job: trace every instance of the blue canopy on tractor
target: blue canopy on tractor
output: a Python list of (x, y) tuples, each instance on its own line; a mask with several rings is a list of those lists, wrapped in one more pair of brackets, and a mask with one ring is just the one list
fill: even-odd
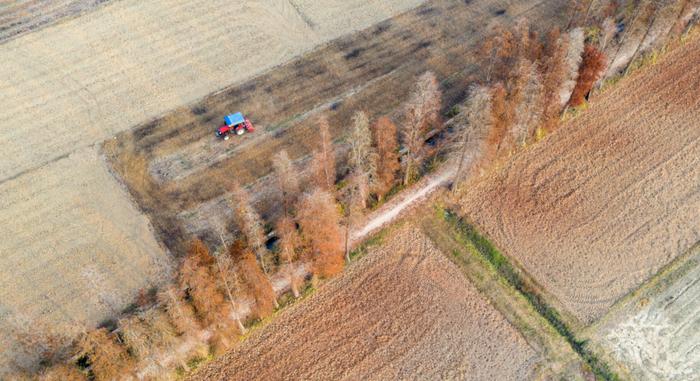
[(245, 118), (241, 112), (237, 112), (237, 113), (226, 116), (224, 118), (226, 125), (231, 126), (235, 126), (241, 124), (245, 122)]

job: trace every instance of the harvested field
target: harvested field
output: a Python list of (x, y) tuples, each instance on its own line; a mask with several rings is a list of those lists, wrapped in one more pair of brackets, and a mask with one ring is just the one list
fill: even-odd
[[(116, 183), (103, 160), (91, 149), (84, 149), (15, 181), (0, 184), (0, 237), (0, 317), (8, 312), (52, 323), (82, 322), (93, 326), (130, 303), (139, 289), (149, 287), (158, 277), (156, 263), (166, 262), (170, 259), (155, 240), (149, 221), (132, 206), (125, 190)], [(109, 295), (110, 303), (97, 294)], [(94, 276), (86, 278), (84, 271), (90, 271)]]
[(194, 376), (194, 380), (302, 379), (306, 380), (369, 379), (442, 379), (513, 380), (530, 379), (540, 357), (514, 328), (489, 303), (451, 262), (442, 255), (417, 228), (404, 227), (392, 233), (387, 242), (373, 249), (340, 277), (327, 284), (307, 300), (292, 307), (267, 326), (254, 333), (233, 350), (205, 367)]
[(4, 0), (0, 6), (0, 43), (58, 22), (67, 18), (74, 17), (94, 9), (98, 6), (113, 0)]
[[(270, 159), (280, 150), (286, 149), (294, 160), (306, 167), (306, 158), (315, 145), (316, 117), (323, 114), (329, 117), (341, 165), (345, 148), (344, 141), (347, 124), (356, 110), (364, 109), (371, 117), (394, 112), (409, 93), (416, 78), (426, 70), (433, 70), (442, 81), (445, 111), (462, 100), (476, 70), (473, 49), (492, 25), (510, 24), (520, 17), (529, 17), (537, 26), (565, 24), (564, 15), (568, 2), (556, 0), (454, 2), (445, 0), (435, 0), (427, 3), (418, 9), (385, 21), (356, 34), (341, 38), (317, 50), (261, 76), (221, 92), (187, 108), (182, 108), (162, 118), (120, 135), (106, 147), (115, 166), (144, 210), (152, 212), (154, 221), (164, 221), (157, 227), (168, 247), (174, 247), (173, 237), (191, 234), (213, 237), (210, 230), (217, 225), (232, 227), (226, 200), (231, 178), (251, 187), (250, 193), (258, 198), (260, 210), (267, 216), (274, 214), (274, 205), (263, 203), (269, 196)], [(254, 134), (224, 142), (217, 140), (213, 133), (224, 114), (234, 110), (244, 110), (259, 127)], [(137, 170), (133, 164), (141, 163)]]
[[(140, 214), (99, 157), (96, 146), (114, 135), (220, 89), (266, 71), (332, 39), (366, 27), (420, 4), (422, 0), (369, 2), (357, 0), (298, 1), (278, 0), (249, 1), (205, 0), (150, 1), (120, 0), (51, 26), (0, 43), (0, 180), (0, 233), (3, 238), (0, 247), (2, 297), (1, 308), (51, 320), (78, 320), (93, 324), (126, 306), (137, 289), (150, 285), (151, 258), (164, 255), (145, 217)], [(58, 17), (64, 9), (87, 6), (90, 1), (25, 1), (2, 2), (3, 16), (38, 26), (42, 18)], [(85, 295), (90, 287), (79, 274), (87, 266), (109, 294), (110, 308), (96, 301), (100, 295)]]
[[(0, 153), (0, 181), (14, 177), (82, 147), (95, 143), (232, 84), (259, 74), (334, 38), (364, 28), (420, 4), (423, 0), (369, 2), (361, 0), (328, 0), (321, 2), (299, 2), (299, 7), (287, 0), (267, 0), (256, 2), (242, 2), (223, 0), (180, 0), (169, 2), (145, 2), (137, 0), (122, 0), (71, 20), (23, 36), (0, 45), (0, 83), (4, 84), (0, 96), (3, 112), (0, 124), (0, 143), (4, 148)], [(48, 140), (41, 134), (34, 133), (35, 126), (50, 126), (53, 138)]]
[(562, 306), (585, 324), (597, 319), (617, 300), (641, 284), (661, 268), (700, 240), (700, 100), (697, 96), (700, 80), (700, 39), (696, 38), (672, 52), (657, 64), (640, 70), (596, 98), (583, 115), (570, 121), (543, 142), (517, 155), (487, 178), (476, 182), (464, 197), (463, 212), (507, 254), (516, 260), (543, 287), (557, 307)]
[(615, 359), (626, 366), (630, 379), (695, 381), (700, 372), (700, 246), (698, 246), (677, 266), (646, 286), (636, 295), (605, 319), (605, 323), (595, 329), (595, 338)]

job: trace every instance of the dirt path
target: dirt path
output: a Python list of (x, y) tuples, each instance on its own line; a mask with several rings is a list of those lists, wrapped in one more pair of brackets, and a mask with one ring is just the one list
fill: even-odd
[(455, 166), (450, 163), (444, 165), (434, 174), (432, 174), (408, 189), (404, 189), (397, 197), (391, 200), (377, 210), (369, 214), (362, 228), (351, 233), (350, 245), (355, 245), (367, 238), (373, 233), (395, 221), (405, 212), (426, 199), (434, 192), (449, 183), (455, 172)]

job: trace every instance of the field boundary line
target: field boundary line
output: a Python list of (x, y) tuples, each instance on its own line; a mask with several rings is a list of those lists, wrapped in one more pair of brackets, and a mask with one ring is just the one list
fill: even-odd
[(612, 371), (610, 365), (602, 360), (589, 348), (587, 340), (581, 340), (563, 318), (559, 311), (549, 305), (547, 301), (532, 285), (531, 279), (512, 265), (508, 257), (501, 253), (486, 236), (482, 235), (475, 227), (448, 209), (442, 209), (442, 216), (455, 231), (467, 242), (471, 244), (474, 248), (492, 267), (496, 272), (501, 280), (513, 288), (527, 300), (537, 313), (541, 315), (558, 334), (566, 340), (571, 347), (590, 368), (598, 380), (621, 380), (620, 376)]

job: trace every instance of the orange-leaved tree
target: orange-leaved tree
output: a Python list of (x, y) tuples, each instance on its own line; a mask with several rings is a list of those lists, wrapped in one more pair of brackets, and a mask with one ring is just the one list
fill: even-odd
[(427, 133), (440, 123), (440, 109), (442, 101), (442, 96), (436, 76), (431, 72), (426, 72), (417, 80), (415, 89), (404, 107), (404, 121), (402, 125), (403, 144), (406, 150), (405, 163), (404, 186), (408, 184), (415, 179), (419, 168), (428, 153), (425, 142)]
[(126, 347), (118, 343), (114, 335), (104, 328), (100, 328), (85, 333), (79, 342), (80, 354), (87, 356), (90, 366), (90, 370), (96, 380), (104, 380), (129, 379), (128, 375), (132, 373), (134, 369), (134, 360), (129, 354)]
[(592, 45), (590, 44), (586, 44), (583, 56), (583, 60), (579, 69), (579, 73), (576, 86), (571, 96), (569, 103), (570, 106), (575, 107), (579, 106), (584, 103), (591, 90), (600, 77), (607, 64), (605, 55)]
[(318, 188), (302, 197), (298, 216), (303, 238), (309, 247), (313, 265), (313, 272), (323, 277), (329, 277), (337, 274), (342, 271), (344, 265), (343, 252), (343, 239), (339, 223), (341, 218), (340, 213), (331, 194)]
[(252, 311), (255, 316), (260, 319), (264, 318), (270, 315), (278, 305), (276, 299), (276, 295), (268, 278), (260, 269), (252, 252), (241, 240), (237, 240), (230, 247), (230, 255), (236, 264), (239, 276), (243, 285), (246, 290), (255, 301)]
[(372, 126), (373, 138), (377, 156), (377, 178), (373, 185), (372, 191), (377, 195), (380, 200), (389, 192), (396, 182), (396, 176), (400, 168), (398, 149), (398, 142), (397, 127), (387, 116), (378, 119)]

